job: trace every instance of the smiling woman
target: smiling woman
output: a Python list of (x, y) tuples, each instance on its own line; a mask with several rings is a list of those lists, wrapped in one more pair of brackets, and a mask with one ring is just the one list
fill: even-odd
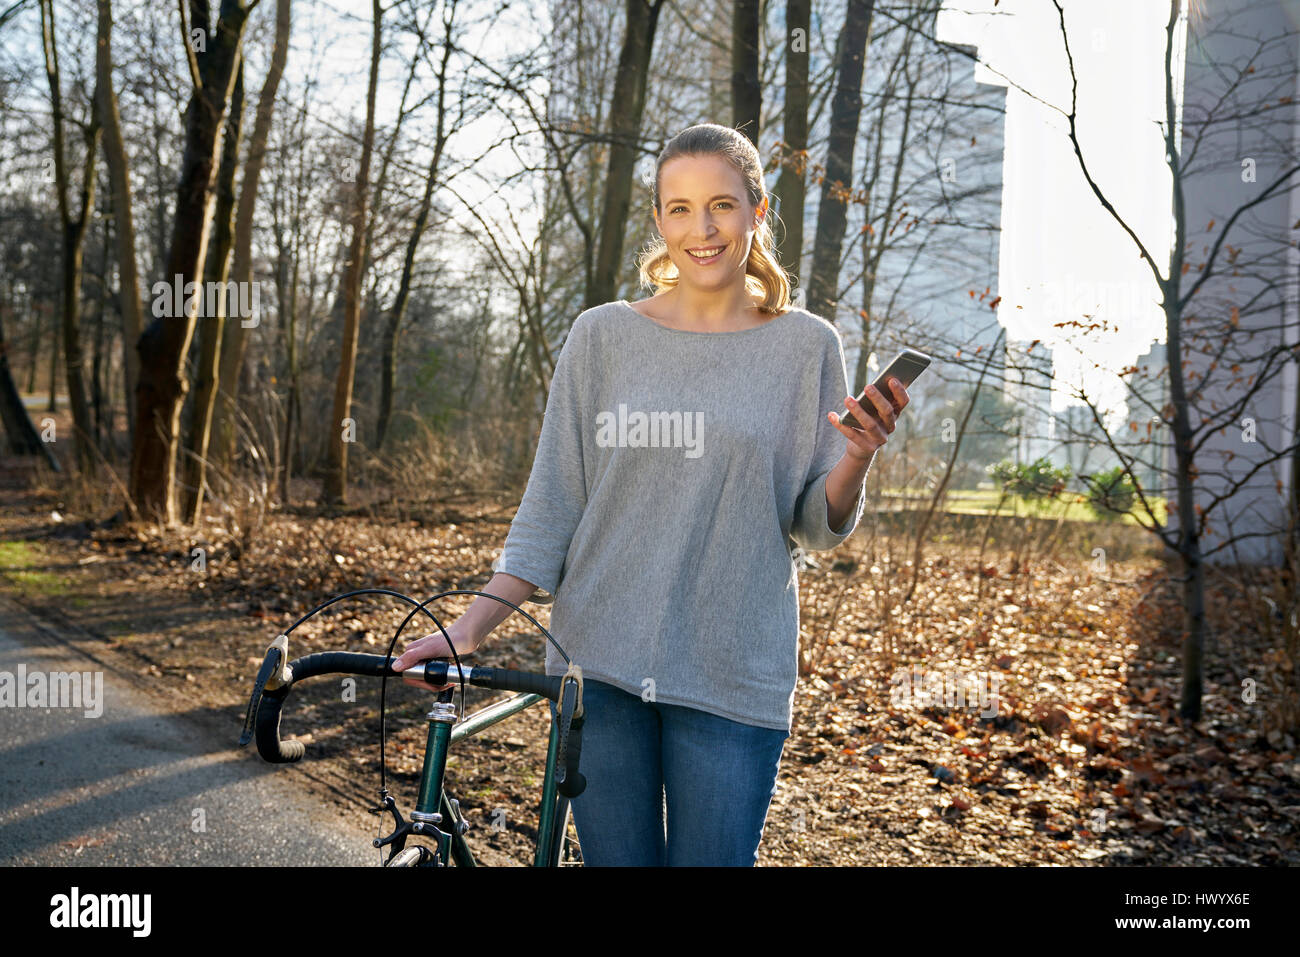
[(652, 212), (660, 238), (652, 242), (639, 259), (638, 270), (643, 284), (654, 286), (659, 294), (651, 302), (661, 310), (647, 315), (675, 314), (700, 331), (756, 324), (790, 309), (790, 279), (775, 257), (773, 236), (768, 219), (769, 208), (759, 154), (751, 142), (737, 131), (717, 124), (701, 124), (688, 128), (673, 138), (660, 154), (652, 190)]
[[(870, 432), (843, 425), (832, 410), (842, 402), (853, 412), (840, 336), (832, 323), (790, 304), (790, 281), (773, 254), (759, 152), (741, 133), (707, 123), (686, 129), (665, 146), (656, 169), (652, 213), (661, 238), (641, 257), (640, 275), (659, 290), (649, 300), (606, 302), (581, 312), (567, 334), (555, 366), (533, 468), (487, 591), (521, 601), (535, 591), (554, 596), (550, 625), (584, 673), (582, 757), (587, 789), (572, 799), (573, 818), (586, 865), (754, 865), (792, 719), (798, 675), (799, 594), (794, 552), (832, 549), (851, 535), (865, 509), (864, 481), (872, 459), (894, 428), (896, 413), (884, 399)], [(480, 597), (451, 628), (452, 647), (469, 654), (503, 618)], [(447, 652), (441, 635), (429, 635), (408, 647), (396, 667)], [(565, 674), (568, 664), (548, 650), (547, 675)]]

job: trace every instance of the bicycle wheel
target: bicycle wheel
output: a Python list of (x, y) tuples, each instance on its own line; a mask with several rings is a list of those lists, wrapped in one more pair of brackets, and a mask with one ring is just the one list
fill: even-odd
[(431, 866), (434, 858), (433, 852), (427, 847), (423, 845), (412, 845), (399, 852), (389, 861), (385, 863), (385, 867), (412, 867)]
[(563, 817), (561, 852), (559, 859), (559, 866), (582, 866), (583, 864), (580, 845), (576, 833), (576, 827), (573, 823), (570, 804), (566, 800)]

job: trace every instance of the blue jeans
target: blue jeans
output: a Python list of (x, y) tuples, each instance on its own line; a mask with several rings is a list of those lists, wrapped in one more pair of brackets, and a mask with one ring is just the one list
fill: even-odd
[[(649, 701), (604, 682), (585, 677), (580, 768), (588, 783), (584, 792), (572, 801), (572, 812), (585, 866), (754, 866), (788, 732), (739, 723), (695, 708)], [(558, 709), (550, 703), (553, 720)]]

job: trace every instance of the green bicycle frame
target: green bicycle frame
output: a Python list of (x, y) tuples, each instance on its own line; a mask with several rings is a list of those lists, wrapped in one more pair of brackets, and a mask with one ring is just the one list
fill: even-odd
[[(428, 826), (432, 823), (438, 836), (439, 858), (444, 864), (453, 858), (458, 866), (478, 866), (462, 834), (466, 828), (458, 805), (449, 800), (443, 785), (449, 745), (494, 725), (545, 699), (538, 694), (521, 694), (477, 712), (455, 727), (455, 705), (451, 702), (436, 702), (428, 716), (429, 726), (418, 797), (412, 820), (426, 825), (419, 833), (429, 836)], [(552, 719), (551, 724), (539, 816), (538, 837), (533, 866), (556, 866), (568, 814), (568, 798), (558, 795), (555, 774), (559, 737), (558, 723)]]

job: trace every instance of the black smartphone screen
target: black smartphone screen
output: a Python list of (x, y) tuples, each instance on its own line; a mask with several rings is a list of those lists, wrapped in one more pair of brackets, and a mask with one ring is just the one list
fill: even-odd
[[(893, 399), (892, 391), (887, 384), (890, 378), (897, 378), (906, 387), (910, 387), (931, 362), (929, 357), (915, 350), (905, 349), (878, 375), (872, 384), (888, 398)], [(874, 418), (880, 419), (865, 391), (857, 397), (860, 405)], [(840, 416), (841, 423), (856, 428), (862, 428), (850, 411), (846, 409)]]

